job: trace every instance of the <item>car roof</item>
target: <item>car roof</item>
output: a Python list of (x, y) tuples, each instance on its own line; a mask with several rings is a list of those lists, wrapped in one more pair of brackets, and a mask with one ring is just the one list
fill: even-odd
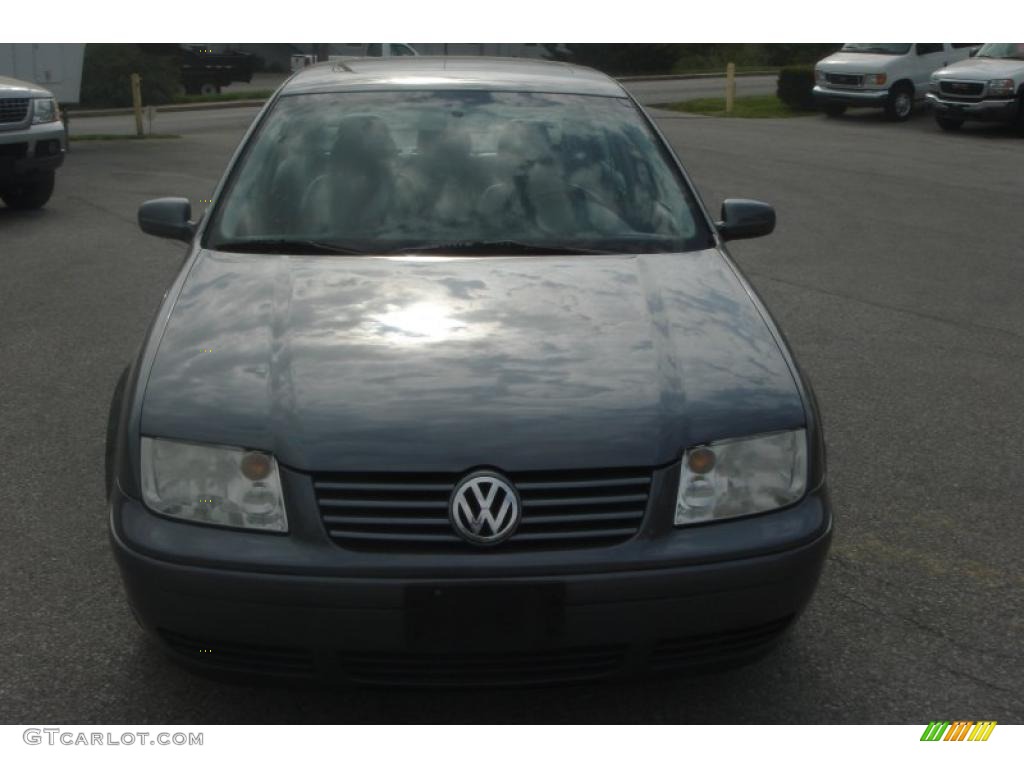
[(626, 93), (620, 84), (606, 75), (595, 70), (566, 63), (513, 58), (408, 56), (400, 57), (347, 58), (312, 66), (299, 72), (284, 83), (280, 91), (281, 95), (361, 90), (450, 90), (454, 89), (520, 91), (625, 97)]

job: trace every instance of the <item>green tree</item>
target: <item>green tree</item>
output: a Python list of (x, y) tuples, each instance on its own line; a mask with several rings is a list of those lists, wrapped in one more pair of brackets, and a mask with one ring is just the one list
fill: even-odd
[(176, 54), (165, 52), (172, 49), (160, 49), (156, 52), (145, 51), (136, 44), (87, 44), (85, 52), (82, 77), (81, 105), (88, 107), (115, 107), (132, 106), (130, 78), (132, 73), (138, 73), (141, 77), (142, 98), (145, 105), (170, 103), (180, 90), (180, 61)]

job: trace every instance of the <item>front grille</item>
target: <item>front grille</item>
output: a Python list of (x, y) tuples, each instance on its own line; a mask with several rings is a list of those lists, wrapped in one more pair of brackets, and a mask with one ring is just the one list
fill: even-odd
[(943, 95), (955, 97), (975, 97), (971, 100), (979, 100), (984, 90), (985, 84), (980, 82), (964, 82), (944, 80), (940, 82), (940, 90)]
[(29, 103), (29, 98), (4, 98), (0, 100), (0, 124), (5, 123), (22, 123), (26, 118), (28, 113)]
[(193, 661), (211, 669), (218, 669), (226, 671), (301, 677), (309, 677), (313, 670), (313, 658), (309, 651), (293, 648), (254, 645), (193, 638), (161, 628), (158, 632), (162, 639), (175, 651)]
[(511, 653), (412, 654), (380, 652), (342, 652), (337, 655), (342, 672), (352, 682), (368, 684), (445, 685), (525, 685), (545, 683), (588, 681), (609, 677), (620, 671), (626, 658), (626, 646), (611, 645), (594, 647)]
[(827, 73), (825, 75), (827, 82), (833, 85), (850, 86), (861, 87), (863, 77), (859, 75), (837, 74), (833, 73)]
[(732, 662), (744, 657), (752, 657), (765, 650), (780, 636), (792, 622), (793, 615), (756, 626), (707, 634), (667, 639), (657, 642), (650, 663), (652, 671), (682, 670), (726, 662)]
[[(331, 539), (341, 547), (381, 551), (473, 551), (477, 548), (455, 535), (448, 518), (449, 500), (457, 482), (465, 475), (375, 473), (371, 474), (326, 474), (314, 476), (313, 481), (322, 520)], [(651, 470), (604, 470), (596, 471), (535, 472), (510, 475), (523, 501), (522, 516), (516, 533), (498, 548), (502, 551), (548, 548), (600, 546), (621, 543), (635, 535), (645, 514), (652, 476)]]

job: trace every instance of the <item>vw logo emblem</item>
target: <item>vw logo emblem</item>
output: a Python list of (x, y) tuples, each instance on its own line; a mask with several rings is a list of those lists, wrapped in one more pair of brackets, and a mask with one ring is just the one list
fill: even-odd
[(456, 532), (469, 542), (480, 545), (492, 545), (502, 542), (514, 533), (520, 520), (521, 503), (518, 494), (510, 482), (496, 473), (484, 471), (468, 475), (455, 488), (450, 501), (450, 521)]

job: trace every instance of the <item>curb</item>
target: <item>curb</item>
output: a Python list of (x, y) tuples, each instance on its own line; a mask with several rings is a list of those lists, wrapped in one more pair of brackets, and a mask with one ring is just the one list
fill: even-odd
[[(198, 111), (212, 109), (221, 109), (251, 107), (261, 107), (266, 103), (266, 99), (255, 99), (253, 100), (238, 100), (218, 102), (203, 102), (184, 104), (172, 104), (153, 107), (157, 113), (163, 113), (189, 111)], [(82, 118), (108, 116), (133, 115), (133, 108), (114, 108), (112, 109), (82, 110), (75, 110), (67, 112), (70, 118)], [(143, 107), (144, 113), (149, 107)]]
[[(625, 76), (614, 78), (620, 82), (664, 81), (679, 80), (708, 79), (721, 78), (727, 77), (725, 72), (718, 73), (709, 73), (674, 75)], [(778, 75), (778, 70), (770, 70), (766, 71), (756, 71), (736, 73), (737, 78), (757, 76), (771, 76)]]

